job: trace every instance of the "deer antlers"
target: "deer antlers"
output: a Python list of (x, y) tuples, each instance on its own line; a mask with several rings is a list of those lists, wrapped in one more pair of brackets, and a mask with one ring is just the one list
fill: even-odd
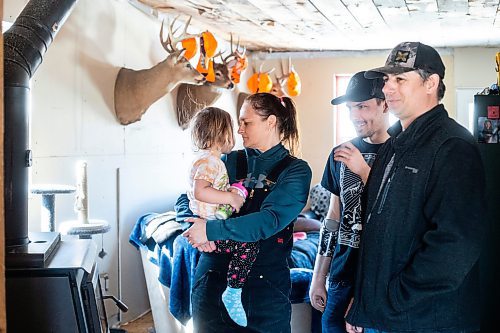
[(237, 47), (233, 50), (233, 37), (231, 32), (230, 37), (230, 50), (231, 52), (227, 57), (223, 58), (224, 65), (225, 64), (227, 64), (229, 59), (234, 58), (246, 58), (245, 53), (246, 53), (246, 49), (244, 46), (243, 49), (240, 53), (240, 41), (238, 37)]
[(300, 78), (298, 74), (294, 69), (290, 57), (288, 60), (288, 70), (286, 70), (283, 60), (280, 61), (281, 75), (275, 75), (277, 81), (273, 83), (273, 87), (271, 93), (279, 97), (286, 96), (292, 96), (290, 97), (298, 96), (301, 92), (301, 83)]
[(181, 35), (174, 37), (174, 33), (178, 30), (173, 31), (173, 27), (175, 23), (179, 16), (176, 16), (172, 22), (168, 27), (168, 36), (165, 42), (163, 37), (164, 25), (164, 21), (162, 21), (160, 32), (160, 40), (161, 44), (166, 51), (171, 54), (172, 53), (182, 51), (176, 47), (178, 43), (191, 38), (195, 38), (200, 36), (200, 34), (188, 34), (187, 29), (191, 21), (192, 17), (190, 16), (185, 25)]
[(231, 33), (230, 38), (230, 47), (231, 53), (227, 57), (223, 58), (221, 57), (223, 64), (227, 66), (230, 71), (230, 75), (232, 82), (236, 83), (240, 82), (241, 73), (246, 69), (248, 65), (248, 60), (245, 54), (247, 49), (243, 47), (243, 49), (240, 53), (240, 43), (239, 38), (237, 44), (236, 49), (233, 50), (233, 37)]

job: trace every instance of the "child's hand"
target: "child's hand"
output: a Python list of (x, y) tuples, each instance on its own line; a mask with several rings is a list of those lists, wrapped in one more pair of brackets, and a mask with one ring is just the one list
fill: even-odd
[(231, 191), (230, 192), (230, 199), (229, 204), (234, 208), (236, 212), (239, 212), (240, 209), (244, 203), (245, 199), (240, 195)]

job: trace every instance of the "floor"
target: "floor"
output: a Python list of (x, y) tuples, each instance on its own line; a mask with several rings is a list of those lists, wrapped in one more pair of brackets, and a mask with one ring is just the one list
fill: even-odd
[[(292, 333), (298, 333), (311, 332), (311, 306), (307, 303), (302, 303), (298, 304), (292, 304), (292, 319), (291, 323), (292, 329)], [(165, 332), (155, 332), (154, 328), (154, 324), (151, 311), (147, 313), (137, 319), (127, 323), (121, 325), (119, 328), (125, 330), (124, 332), (118, 332), (121, 333), (167, 333)], [(189, 332), (193, 328), (186, 330)]]
[(155, 333), (153, 320), (151, 312), (148, 312), (142, 316), (130, 322), (124, 324), (120, 326), (120, 328), (126, 330), (127, 333)]

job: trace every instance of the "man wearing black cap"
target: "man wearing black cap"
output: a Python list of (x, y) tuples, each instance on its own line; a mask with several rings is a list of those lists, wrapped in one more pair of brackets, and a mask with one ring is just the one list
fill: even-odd
[(445, 87), (443, 82), (445, 68), (437, 50), (422, 43), (406, 42), (398, 45), (392, 50), (384, 66), (365, 73), (365, 77), (383, 77), (385, 82), (383, 90), (389, 110), (401, 120), (389, 129), (390, 138), (379, 150), (377, 159), (373, 165), (363, 198), (364, 218), (363, 240), (359, 252), (359, 259), (353, 303), (346, 318), (348, 332), (376, 332), (463, 333), (479, 331), (480, 315), (478, 261), (484, 229), (484, 172), (476, 142), (469, 132), (450, 118), (440, 101), (444, 95)]
[[(382, 89), (383, 83), (381, 79), (366, 79), (363, 72), (359, 72), (352, 77), (348, 85), (346, 94), (331, 101), (334, 105), (345, 103), (350, 113), (350, 118), (356, 130), (358, 137), (333, 149), (327, 162), (321, 184), (325, 188), (332, 193), (328, 214), (322, 224), (320, 242), (310, 292), (311, 305), (318, 310), (324, 312), (322, 316), (322, 332), (345, 333), (345, 322), (344, 317), (351, 298), (357, 262), (356, 257), (360, 241), (361, 225), (361, 194), (377, 152), (383, 142), (388, 139), (389, 116)], [(326, 277), (329, 273), (329, 280), (328, 296), (326, 289)]]

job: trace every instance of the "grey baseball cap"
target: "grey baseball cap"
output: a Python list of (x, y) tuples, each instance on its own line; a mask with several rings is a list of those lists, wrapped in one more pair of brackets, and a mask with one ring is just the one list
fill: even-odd
[(415, 70), (421, 69), (433, 74), (438, 74), (442, 80), (445, 75), (445, 67), (439, 54), (434, 48), (425, 44), (418, 42), (403, 42), (394, 47), (388, 57), (384, 66), (370, 70), (365, 73), (365, 78), (375, 78), (382, 77), (386, 74), (398, 74)]
[(364, 70), (355, 74), (350, 80), (347, 87), (345, 95), (340, 96), (332, 100), (330, 104), (337, 105), (346, 102), (360, 102), (368, 100), (375, 98), (386, 99), (382, 91), (383, 83), (382, 79), (378, 78), (374, 79), (366, 79)]

